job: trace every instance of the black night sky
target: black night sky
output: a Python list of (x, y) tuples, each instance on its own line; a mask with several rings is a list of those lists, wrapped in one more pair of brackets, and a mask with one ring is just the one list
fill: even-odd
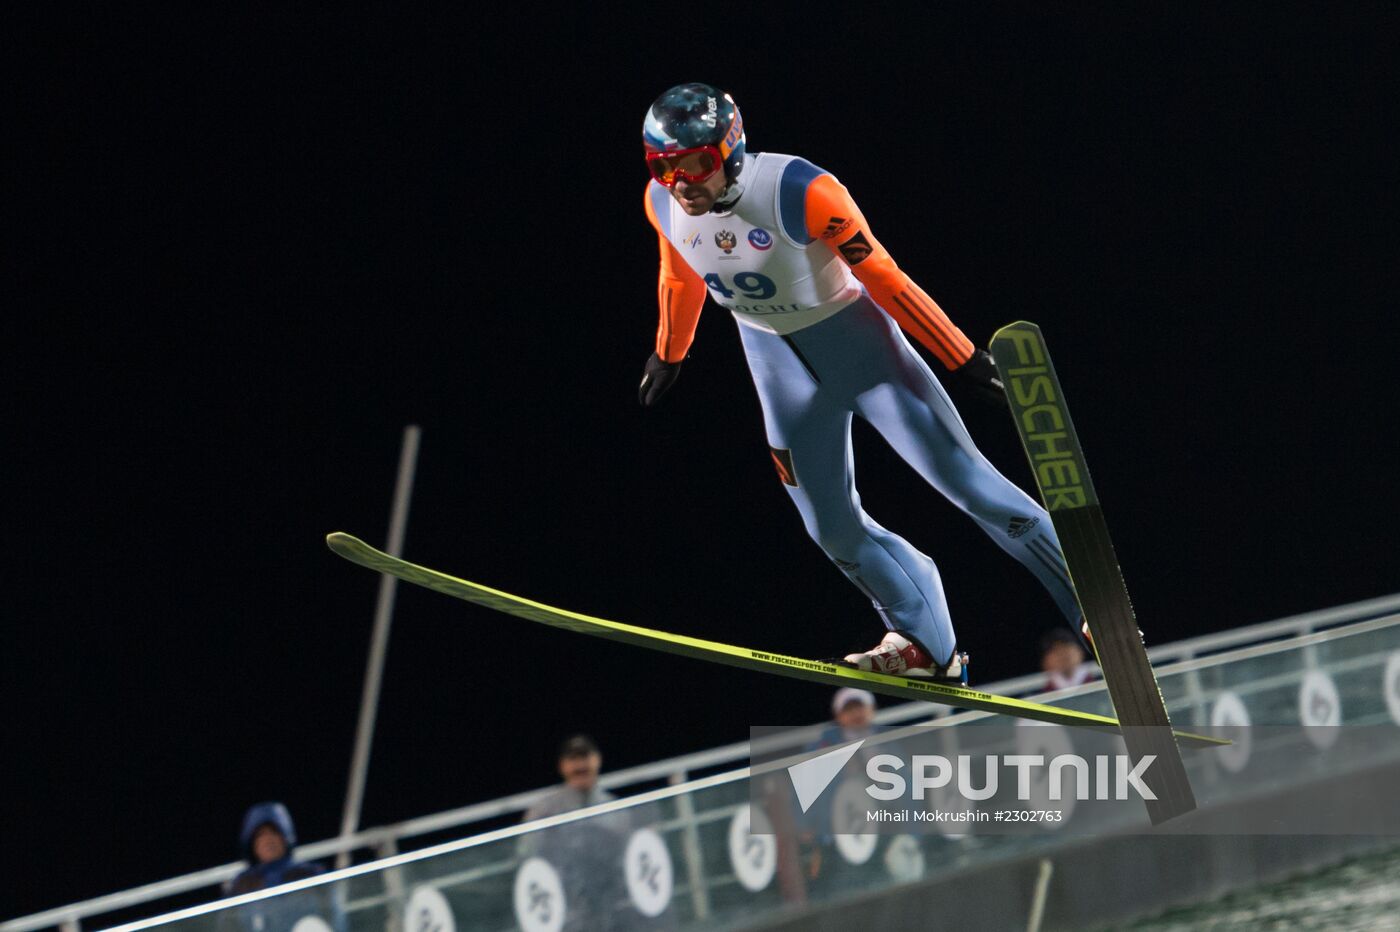
[[(641, 115), (664, 87), (698, 79), (729, 89), (743, 111), (751, 150), (800, 154), (841, 178), (897, 260), (978, 344), (1014, 318), (1040, 322), (1055, 355), (1147, 640), (1154, 644), (1396, 591), (1397, 410), (1387, 363), (1396, 346), (1395, 5), (1101, 5), (953, 6), (919, 14), (789, 7), (541, 11), (516, 6), (439, 14), (359, 4), (336, 13), (194, 4), (135, 14), (86, 4), (3, 30), (34, 65), (12, 89), (12, 235), (5, 266), (6, 487), (3, 694), (6, 863), (0, 919), (232, 860), (243, 808), (267, 797), (287, 802), (306, 841), (338, 830), (378, 579), (324, 549), (332, 529), (383, 544), (402, 428), (424, 428), (405, 555), (455, 574), (583, 612), (797, 655), (826, 656), (879, 640), (878, 618), (809, 539), (774, 474), (732, 317), (711, 304), (679, 381), (658, 409), (640, 410), (634, 392), (655, 331), (656, 240), (642, 213)], [(741, 739), (750, 725), (814, 721), (824, 713), (828, 690), (565, 634), (401, 586), (363, 820), (378, 825), (550, 783), (557, 740), (578, 729), (597, 735), (612, 769)], [(1027, 672), (1055, 610), (1036, 583), (858, 422), (857, 479), (868, 512), (936, 559), (980, 682)], [(1031, 479), (1008, 419), (952, 384), (950, 391), (987, 456), (1025, 487)]]

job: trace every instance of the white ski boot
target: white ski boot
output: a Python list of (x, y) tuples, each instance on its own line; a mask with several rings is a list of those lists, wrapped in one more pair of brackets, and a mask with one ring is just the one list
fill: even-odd
[(954, 650), (946, 663), (938, 663), (919, 645), (898, 632), (888, 632), (877, 647), (868, 651), (847, 655), (842, 662), (861, 670), (966, 685), (968, 681), (967, 669), (968, 657), (966, 653)]

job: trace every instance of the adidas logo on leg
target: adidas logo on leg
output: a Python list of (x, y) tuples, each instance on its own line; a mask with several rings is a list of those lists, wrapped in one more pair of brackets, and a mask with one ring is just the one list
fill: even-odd
[(1014, 539), (1019, 538), (1039, 524), (1039, 518), (1013, 517), (1010, 521), (1007, 528), (1007, 532), (1010, 537)]

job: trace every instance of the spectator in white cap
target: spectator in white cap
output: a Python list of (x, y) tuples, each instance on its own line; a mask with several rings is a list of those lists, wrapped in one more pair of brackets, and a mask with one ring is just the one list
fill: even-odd
[(868, 736), (873, 732), (876, 707), (875, 695), (866, 690), (844, 686), (834, 693), (831, 704), (833, 722), (821, 732), (820, 737), (808, 746), (808, 750), (832, 746)]
[(874, 721), (876, 706), (875, 696), (869, 691), (851, 687), (843, 687), (834, 694), (832, 701), (832, 712), (835, 723), (841, 732), (841, 741), (869, 734)]
[[(842, 859), (837, 854), (834, 845), (830, 803), (814, 805), (807, 812), (796, 814), (799, 825), (799, 859), (809, 882), (827, 888), (833, 882), (831, 865), (838, 865), (836, 873), (843, 876), (848, 873), (839, 869)], [(832, 721), (805, 750), (811, 752), (868, 737), (875, 732), (876, 698), (870, 691), (851, 687), (843, 687), (834, 693), (831, 703)], [(870, 752), (862, 748), (857, 754), (857, 760), (863, 760)], [(881, 745), (881, 751), (889, 751), (889, 745)]]

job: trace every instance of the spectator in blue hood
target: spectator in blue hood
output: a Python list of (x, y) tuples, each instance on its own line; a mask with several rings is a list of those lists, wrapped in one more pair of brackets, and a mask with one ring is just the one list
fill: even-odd
[[(323, 874), (326, 870), (318, 864), (295, 861), (292, 854), (296, 841), (295, 829), (287, 808), (281, 802), (266, 802), (252, 806), (245, 815), (240, 834), (240, 849), (250, 866), (224, 885), (224, 896), (233, 896), (260, 891)], [(290, 932), (298, 921), (308, 916), (319, 916), (333, 931), (342, 932), (345, 928), (344, 915), (336, 892), (325, 884), (243, 904), (220, 913), (219, 932)]]
[(292, 858), (292, 850), (296, 843), (295, 829), (288, 809), (281, 802), (264, 802), (252, 806), (244, 817), (240, 837), (240, 848), (251, 865), (226, 885), (225, 892), (228, 896), (252, 892), (325, 873), (324, 868), (316, 864), (297, 862)]

